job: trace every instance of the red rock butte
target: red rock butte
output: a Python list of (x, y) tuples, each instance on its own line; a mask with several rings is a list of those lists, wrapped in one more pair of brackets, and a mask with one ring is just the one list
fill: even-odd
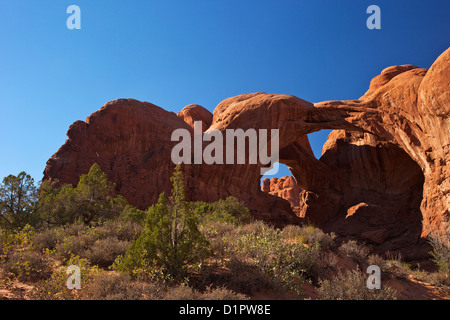
[[(328, 232), (332, 231), (343, 237), (354, 237), (364, 240), (380, 252), (400, 251), (405, 259), (417, 259), (425, 257), (429, 249), (424, 238), (432, 228), (436, 228), (448, 220), (450, 205), (450, 49), (446, 49), (436, 60), (428, 70), (411, 65), (393, 66), (385, 69), (371, 81), (368, 91), (360, 99), (311, 103), (291, 95), (260, 93), (243, 94), (223, 100), (212, 113), (199, 105), (189, 105), (176, 114), (149, 103), (130, 99), (121, 99), (109, 102), (84, 121), (77, 121), (69, 127), (67, 142), (48, 160), (43, 179), (73, 184), (94, 164), (98, 164), (116, 186), (116, 190), (135, 206), (145, 208), (155, 203), (160, 192), (170, 192), (170, 179), (174, 166), (171, 160), (171, 149), (177, 142), (170, 141), (174, 129), (183, 128), (192, 131), (193, 121), (202, 121), (204, 131), (211, 127), (220, 130), (243, 128), (279, 129), (280, 162), (288, 166), (295, 179), (264, 182), (261, 190), (260, 164), (236, 165), (184, 165), (187, 200), (213, 201), (232, 195), (244, 202), (255, 217), (280, 225), (310, 221)], [(306, 135), (322, 129), (333, 129), (326, 142), (320, 160), (314, 157)], [(293, 199), (290, 203), (281, 197)]]

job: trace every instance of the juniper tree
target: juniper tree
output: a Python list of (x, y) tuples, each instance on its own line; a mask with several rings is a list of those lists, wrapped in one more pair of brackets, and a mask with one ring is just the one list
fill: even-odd
[(209, 243), (205, 237), (201, 234), (197, 226), (198, 219), (191, 208), (185, 200), (184, 181), (184, 176), (181, 170), (181, 166), (178, 164), (171, 178), (172, 186), (172, 190), (169, 199), (161, 192), (157, 203), (149, 208), (146, 213), (147, 215), (144, 229), (139, 237), (130, 247), (124, 256), (116, 265), (119, 270), (132, 272), (137, 269), (144, 269), (155, 264), (162, 268), (174, 277), (180, 276), (184, 274), (188, 265), (199, 262), (209, 254)]

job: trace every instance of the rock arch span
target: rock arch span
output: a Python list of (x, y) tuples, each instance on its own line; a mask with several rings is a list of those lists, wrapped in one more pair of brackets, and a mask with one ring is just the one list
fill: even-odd
[[(130, 99), (120, 99), (108, 103), (84, 121), (77, 121), (69, 128), (67, 142), (48, 160), (43, 178), (75, 184), (94, 162), (98, 163), (116, 185), (118, 191), (136, 206), (144, 208), (155, 202), (159, 193), (170, 189), (169, 178), (173, 168), (170, 158), (170, 152), (175, 143), (170, 141), (171, 133), (178, 128), (192, 129), (190, 125), (194, 120), (202, 120), (206, 127), (220, 130), (256, 128), (280, 129), (280, 162), (288, 166), (303, 190), (301, 197), (301, 218), (294, 215), (287, 201), (261, 192), (259, 165), (190, 165), (185, 167), (187, 195), (192, 200), (212, 201), (230, 195), (236, 196), (247, 204), (255, 216), (278, 224), (297, 223), (303, 219), (309, 219), (331, 230), (357, 234), (384, 249), (399, 249), (411, 257), (423, 256), (425, 248), (416, 245), (430, 229), (444, 221), (449, 214), (450, 201), (450, 124), (450, 49), (447, 49), (428, 70), (411, 65), (388, 67), (372, 80), (368, 91), (360, 99), (311, 103), (291, 95), (260, 93), (245, 94), (223, 100), (215, 109), (212, 115), (204, 108), (192, 104), (177, 115), (151, 104)], [(322, 129), (333, 129), (324, 148), (323, 156), (319, 160), (314, 157), (306, 135)]]

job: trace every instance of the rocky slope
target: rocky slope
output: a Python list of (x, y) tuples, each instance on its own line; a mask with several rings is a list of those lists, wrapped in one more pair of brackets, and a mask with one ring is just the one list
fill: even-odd
[[(407, 258), (424, 257), (428, 249), (423, 239), (431, 228), (435, 228), (449, 216), (450, 202), (450, 66), (450, 48), (433, 63), (429, 70), (410, 65), (395, 66), (385, 69), (371, 81), (368, 91), (357, 100), (329, 101), (314, 104), (290, 95), (259, 93), (244, 94), (224, 100), (215, 109), (212, 116), (206, 109), (196, 105), (189, 105), (177, 115), (149, 103), (128, 99), (111, 101), (84, 121), (77, 121), (69, 128), (67, 141), (48, 161), (44, 174), (45, 179), (75, 184), (81, 174), (86, 173), (93, 163), (97, 162), (112, 181), (116, 183), (117, 190), (136, 206), (144, 208), (155, 202), (159, 193), (170, 189), (169, 179), (174, 165), (170, 157), (172, 148), (177, 142), (171, 141), (171, 134), (175, 129), (182, 128), (192, 131), (192, 123), (196, 120), (202, 121), (204, 131), (234, 129), (279, 129), (280, 161), (288, 166), (302, 191), (299, 196), (298, 217), (294, 213), (288, 201), (262, 191), (260, 187), (260, 164), (230, 165), (185, 165), (185, 171), (188, 199), (212, 201), (232, 194), (247, 204), (255, 216), (278, 224), (298, 223), (306, 218), (327, 230), (365, 239), (381, 250), (401, 251)], [(337, 129), (330, 134), (320, 159), (315, 159), (306, 134), (322, 129)]]

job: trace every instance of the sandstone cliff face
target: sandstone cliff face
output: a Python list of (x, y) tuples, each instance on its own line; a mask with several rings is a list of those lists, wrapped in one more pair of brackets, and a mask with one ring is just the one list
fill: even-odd
[[(155, 202), (159, 193), (170, 190), (169, 178), (173, 169), (170, 154), (175, 142), (170, 141), (171, 133), (179, 127), (192, 131), (193, 120), (203, 121), (204, 130), (249, 129), (279, 129), (280, 161), (288, 166), (301, 190), (298, 201), (298, 217), (294, 214), (288, 201), (262, 191), (260, 187), (260, 164), (248, 165), (185, 165), (185, 171), (188, 199), (212, 201), (232, 194), (248, 205), (255, 216), (279, 224), (301, 222), (303, 218), (312, 221), (330, 231), (361, 238), (375, 245), (381, 250), (399, 250), (409, 257), (420, 257), (426, 253), (423, 236), (449, 216), (450, 200), (450, 48), (433, 63), (429, 70), (407, 65), (386, 68), (371, 81), (368, 91), (358, 100), (328, 101), (314, 104), (290, 95), (259, 93), (244, 94), (224, 100), (215, 109), (212, 115), (200, 106), (188, 106), (177, 115), (149, 103), (126, 99), (110, 102), (82, 122), (77, 120), (69, 129), (67, 141), (48, 162), (44, 174), (44, 178), (72, 184), (96, 161), (116, 185), (118, 192), (122, 194), (134, 205), (144, 208)], [(322, 129), (336, 129), (330, 134), (320, 159), (315, 159), (306, 135)]]
[[(161, 192), (169, 193), (171, 189), (170, 177), (175, 166), (171, 159), (171, 150), (179, 142), (171, 141), (172, 132), (176, 129), (187, 129), (193, 136), (193, 121), (202, 121), (208, 117), (204, 110), (194, 105), (194, 109), (202, 112), (189, 112), (176, 115), (152, 104), (131, 99), (119, 99), (108, 103), (83, 121), (76, 121), (67, 131), (68, 139), (65, 143), (48, 161), (44, 173), (44, 179), (49, 179), (59, 184), (67, 183), (76, 185), (81, 175), (87, 173), (94, 163), (98, 163), (111, 181), (115, 183), (117, 192), (122, 195), (134, 206), (144, 209), (156, 202)], [(287, 201), (263, 192), (259, 189), (260, 176), (256, 165), (185, 165), (183, 169), (185, 174), (186, 196), (188, 200), (214, 201), (233, 195), (246, 204), (255, 217), (278, 224), (295, 223), (296, 218)], [(189, 114), (189, 125), (183, 119)], [(211, 120), (213, 114), (209, 113)]]
[(160, 192), (167, 192), (171, 189), (168, 183), (174, 165), (170, 161), (170, 151), (175, 144), (170, 138), (174, 128), (184, 128), (191, 131), (190, 126), (174, 114), (152, 104), (131, 99), (121, 99), (109, 102), (100, 109), (82, 121), (76, 121), (67, 132), (68, 140), (48, 161), (43, 176), (53, 180), (58, 179), (60, 183), (69, 183), (75, 185), (81, 175), (88, 172), (93, 163), (98, 163), (109, 179), (115, 183), (117, 191), (121, 194), (131, 203), (141, 208), (145, 208), (156, 201)]
[[(382, 74), (373, 80), (369, 89), (363, 97), (355, 101), (334, 101), (315, 104), (318, 108), (335, 106), (339, 108), (362, 108), (363, 114), (349, 120), (377, 137), (376, 140), (387, 142), (403, 150), (423, 173), (422, 198), (420, 207), (421, 217), (421, 235), (425, 236), (431, 228), (435, 228), (449, 215), (450, 203), (449, 165), (450, 127), (449, 113), (450, 109), (450, 48), (435, 61), (429, 70), (408, 66), (391, 67), (383, 70)], [(410, 185), (410, 190), (416, 189), (421, 183), (419, 179), (418, 170), (407, 170), (399, 176), (398, 171), (412, 166), (402, 163), (392, 167), (392, 173), (388, 176), (403, 182), (406, 176), (412, 179), (405, 185), (404, 190)], [(386, 189), (386, 194), (394, 194), (392, 190)], [(393, 237), (392, 233), (387, 232), (386, 238)], [(383, 168), (390, 167), (384, 163)], [(410, 220), (414, 215), (412, 210)], [(389, 160), (391, 164), (395, 161)], [(415, 204), (416, 200), (410, 202)]]
[(297, 216), (300, 216), (300, 193), (302, 190), (298, 185), (295, 180), (292, 176), (286, 176), (279, 178), (264, 178), (262, 182), (262, 191), (277, 197), (287, 200), (290, 204), (293, 211)]
[(202, 128), (204, 132), (211, 126), (213, 115), (207, 109), (199, 105), (191, 104), (183, 108), (177, 115), (179, 117), (185, 121), (189, 125), (193, 128), (194, 126), (194, 121), (202, 121)]

